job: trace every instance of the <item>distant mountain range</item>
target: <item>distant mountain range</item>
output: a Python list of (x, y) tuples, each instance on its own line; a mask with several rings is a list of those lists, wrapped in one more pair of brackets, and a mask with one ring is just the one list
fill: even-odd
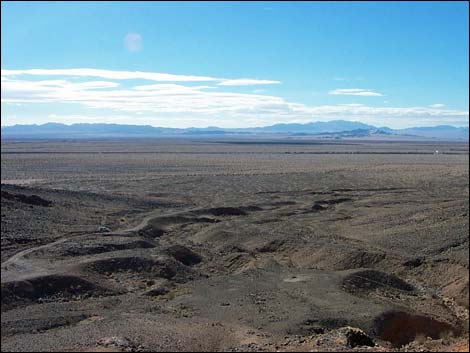
[(459, 140), (469, 140), (469, 127), (456, 127), (445, 125), (430, 127), (417, 127), (402, 129), (393, 129), (386, 127), (377, 127), (359, 122), (339, 120), (325, 122), (314, 122), (303, 124), (277, 124), (264, 127), (231, 129), (215, 127), (199, 128), (187, 128), (183, 129), (155, 127), (148, 125), (93, 124), (76, 124), (68, 125), (57, 123), (48, 123), (41, 125), (18, 125), (1, 127), (1, 133), (2, 139), (22, 139), (79, 138), (127, 138), (136, 137), (147, 138), (156, 137), (216, 135), (239, 136), (273, 135), (280, 136), (309, 136), (321, 138), (332, 138), (336, 139), (362, 137), (414, 137)]

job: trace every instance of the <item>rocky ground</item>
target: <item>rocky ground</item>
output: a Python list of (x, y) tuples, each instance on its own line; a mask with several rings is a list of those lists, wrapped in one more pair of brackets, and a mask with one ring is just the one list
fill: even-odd
[(42, 351), (305, 351), (468, 351), (469, 223), (468, 144), (351, 142), (331, 145), (303, 140), (301, 144), (278, 141), (260, 144), (231, 141), (162, 141), (2, 142), (1, 240), (2, 244), (2, 351), (22, 351), (34, 349)]

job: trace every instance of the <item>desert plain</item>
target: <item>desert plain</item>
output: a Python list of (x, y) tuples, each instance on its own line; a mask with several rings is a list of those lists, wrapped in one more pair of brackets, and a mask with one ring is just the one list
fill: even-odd
[(469, 266), (469, 167), (468, 142), (339, 140), (209, 139), (36, 140), (1, 141), (1, 351), (429, 351), (468, 350)]

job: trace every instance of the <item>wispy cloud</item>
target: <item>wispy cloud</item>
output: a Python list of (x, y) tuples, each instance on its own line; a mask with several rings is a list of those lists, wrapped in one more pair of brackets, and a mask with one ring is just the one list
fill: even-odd
[(118, 71), (87, 68), (75, 68), (71, 69), (38, 69), (16, 70), (1, 70), (2, 80), (7, 80), (9, 76), (19, 76), (23, 75), (36, 76), (54, 76), (97, 77), (107, 79), (122, 80), (139, 79), (162, 82), (212, 82), (216, 81), (221, 86), (240, 86), (263, 85), (279, 84), (282, 82), (275, 80), (265, 80), (245, 78), (235, 79), (220, 78), (205, 76), (183, 75), (150, 72), (130, 71)]
[[(14, 109), (8, 117), (19, 114), (15, 104), (49, 106), (47, 115), (57, 113), (54, 109), (57, 104), (71, 104), (78, 105), (84, 117), (110, 121), (114, 120), (124, 123), (134, 123), (137, 118), (139, 122), (153, 125), (168, 126), (199, 126), (218, 125), (224, 127), (259, 126), (282, 122), (298, 122), (325, 121), (334, 119), (357, 120), (382, 126), (403, 127), (414, 125), (427, 125), (447, 123), (452, 124), (468, 125), (468, 111), (445, 109), (441, 107), (385, 107), (369, 106), (357, 103), (313, 106), (289, 101), (282, 97), (264, 94), (260, 91), (243, 93), (231, 91), (229, 84), (223, 91), (219, 85), (194, 85), (194, 82), (202, 82), (221, 83), (223, 79), (153, 73), (84, 69), (71, 69), (69, 70), (2, 70), (1, 92), (2, 108)], [(132, 78), (145, 80), (139, 85), (131, 85), (124, 81)], [(144, 84), (150, 77), (162, 83)], [(179, 81), (175, 83), (164, 79), (175, 76)], [(62, 121), (63, 115), (57, 114), (56, 121)], [(83, 121), (78, 114), (74, 114), (77, 122)], [(38, 80), (34, 75), (45, 76)], [(107, 80), (95, 80), (96, 76)], [(77, 82), (77, 76), (82, 78)], [(88, 81), (82, 77), (89, 77)]]
[(131, 52), (136, 52), (141, 50), (142, 48), (142, 38), (140, 34), (138, 33), (129, 33), (125, 35), (124, 40), (124, 45), (127, 50)]
[(357, 107), (364, 106), (363, 104), (355, 103), (349, 103), (347, 104), (340, 104), (338, 105), (342, 106)]
[(217, 85), (224, 86), (242, 86), (261, 85), (265, 85), (278, 84), (282, 83), (280, 81), (272, 80), (267, 80), (247, 79), (233, 79), (229, 80), (224, 80)]
[(2, 77), (23, 75), (42, 76), (60, 76), (97, 77), (107, 79), (122, 80), (139, 79), (163, 82), (199, 82), (220, 81), (224, 79), (204, 76), (180, 75), (162, 73), (131, 71), (118, 71), (97, 69), (85, 68), (75, 68), (73, 69), (39, 69), (17, 70), (1, 70)]
[(329, 91), (328, 94), (333, 95), (343, 95), (362, 96), (382, 96), (382, 94), (374, 91), (375, 90), (368, 89), (353, 88), (349, 89), (337, 89)]
[(443, 104), (437, 103), (435, 104), (430, 105), (430, 107), (435, 108), (441, 108), (446, 106)]

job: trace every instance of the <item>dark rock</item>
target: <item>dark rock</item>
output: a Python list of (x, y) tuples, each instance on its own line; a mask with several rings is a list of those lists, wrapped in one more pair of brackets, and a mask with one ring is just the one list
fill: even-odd
[(316, 212), (324, 210), (328, 209), (327, 208), (327, 207), (320, 205), (322, 204), (316, 203), (312, 206), (311, 210)]
[(345, 327), (340, 330), (344, 333), (344, 334), (346, 338), (346, 345), (350, 348), (354, 348), (360, 346), (365, 346), (374, 347), (375, 345), (374, 341), (363, 331), (357, 328), (349, 327)]

